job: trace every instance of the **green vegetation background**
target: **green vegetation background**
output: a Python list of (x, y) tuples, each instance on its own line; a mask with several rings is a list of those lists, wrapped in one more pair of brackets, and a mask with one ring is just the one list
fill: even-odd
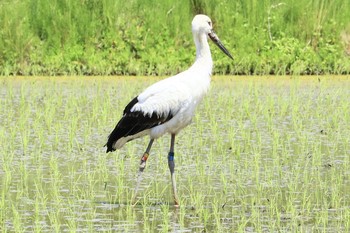
[(215, 61), (215, 72), (222, 74), (350, 74), (350, 1), (338, 0), (282, 0), (278, 1), (268, 0), (161, 0), (132, 0), (128, 1), (112, 0), (0, 0), (0, 75), (162, 75), (173, 74), (187, 67), (193, 62), (195, 52), (190, 27), (193, 16), (198, 13), (205, 13), (213, 19), (216, 32), (235, 58), (233, 62), (227, 59), (217, 48), (212, 46), (212, 50)]

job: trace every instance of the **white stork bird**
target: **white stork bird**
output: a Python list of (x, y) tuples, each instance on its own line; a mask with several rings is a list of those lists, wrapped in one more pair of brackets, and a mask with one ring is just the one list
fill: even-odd
[(107, 147), (107, 153), (120, 148), (129, 141), (146, 135), (150, 135), (150, 141), (146, 150), (141, 158), (140, 168), (133, 200), (137, 193), (141, 178), (153, 141), (166, 133), (171, 134), (171, 141), (170, 150), (168, 156), (168, 165), (170, 170), (172, 183), (174, 201), (177, 207), (179, 203), (177, 193), (174, 172), (175, 165), (174, 160), (174, 147), (175, 137), (179, 132), (183, 128), (190, 124), (196, 108), (206, 93), (210, 85), (210, 78), (212, 71), (213, 63), (208, 42), (208, 37), (228, 56), (233, 59), (231, 55), (220, 41), (217, 35), (213, 31), (211, 19), (205, 15), (196, 15), (192, 22), (192, 31), (196, 48), (196, 59), (193, 65), (187, 70), (176, 75), (160, 81), (152, 85), (137, 96), (125, 107), (122, 117), (108, 138)]

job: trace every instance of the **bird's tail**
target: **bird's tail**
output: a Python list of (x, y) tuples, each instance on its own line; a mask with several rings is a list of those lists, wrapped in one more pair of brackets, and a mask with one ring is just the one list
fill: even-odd
[(107, 147), (106, 153), (115, 151), (117, 149), (115, 148), (114, 147), (115, 142), (120, 138), (113, 136), (115, 135), (112, 135), (114, 131), (117, 131), (115, 130), (108, 136), (108, 140), (107, 143), (103, 146), (106, 147)]
[(106, 153), (115, 151), (117, 149), (113, 148), (113, 146), (108, 146), (108, 143), (107, 143), (102, 147), (107, 147)]

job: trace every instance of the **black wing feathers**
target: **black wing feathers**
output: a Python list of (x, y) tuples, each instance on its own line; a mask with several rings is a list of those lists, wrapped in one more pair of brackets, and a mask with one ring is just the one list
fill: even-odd
[(123, 112), (123, 114), (127, 114), (125, 113), (130, 112), (131, 108), (137, 103), (138, 103), (138, 99), (137, 98), (138, 96), (135, 97), (135, 98), (130, 101), (130, 102), (125, 108)]
[(131, 108), (139, 101), (136, 96), (125, 108), (123, 113), (124, 113), (123, 117), (120, 120), (112, 132), (109, 136), (107, 144), (106, 143), (107, 148), (107, 152), (114, 151), (113, 144), (119, 139), (123, 137), (134, 135), (138, 133), (164, 123), (170, 120), (173, 116), (171, 113), (167, 115), (160, 115), (159, 116), (157, 112), (153, 112), (151, 116), (145, 115), (142, 111), (138, 111), (130, 112)]

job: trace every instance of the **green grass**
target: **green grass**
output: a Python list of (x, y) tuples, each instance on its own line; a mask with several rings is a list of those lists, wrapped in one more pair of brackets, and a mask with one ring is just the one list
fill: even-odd
[(236, 59), (231, 63), (216, 47), (212, 49), (216, 66), (215, 73), (220, 74), (345, 74), (350, 72), (350, 63), (348, 58), (350, 42), (350, 13), (346, 9), (350, 8), (350, 2), (339, 0), (332, 1), (320, 0), (311, 1), (305, 0), (290, 0), (281, 2), (265, 0), (242, 1), (212, 0), (170, 1), (138, 0), (134, 1), (96, 0), (77, 1), (71, 0), (54, 0), (49, 2), (44, 0), (34, 0), (12, 1), (4, 0), (0, 4), (0, 75), (7, 75), (116, 75), (162, 75), (175, 73), (187, 66), (193, 61), (195, 52), (190, 27), (193, 16), (198, 13), (204, 13), (210, 16), (214, 22), (214, 26), (219, 36)]
[(36, 78), (1, 78), (0, 99), (0, 196), (0, 229), (4, 232), (52, 232), (75, 231), (93, 232), (104, 231), (141, 232), (197, 231), (220, 232), (287, 232), (291, 231), (312, 232), (348, 232), (350, 212), (349, 182), (350, 160), (349, 96), (350, 82), (349, 77), (340, 76), (294, 77), (213, 77), (211, 90), (200, 106), (192, 124), (179, 134), (175, 148), (177, 182), (181, 207), (173, 208), (170, 179), (166, 158), (170, 141), (168, 136), (155, 141), (144, 175), (139, 194), (139, 204), (133, 208), (130, 204), (136, 182), (139, 160), (147, 144), (147, 138), (130, 142), (122, 150), (106, 155), (104, 145), (107, 136), (119, 118), (126, 103), (157, 78), (102, 77)]

